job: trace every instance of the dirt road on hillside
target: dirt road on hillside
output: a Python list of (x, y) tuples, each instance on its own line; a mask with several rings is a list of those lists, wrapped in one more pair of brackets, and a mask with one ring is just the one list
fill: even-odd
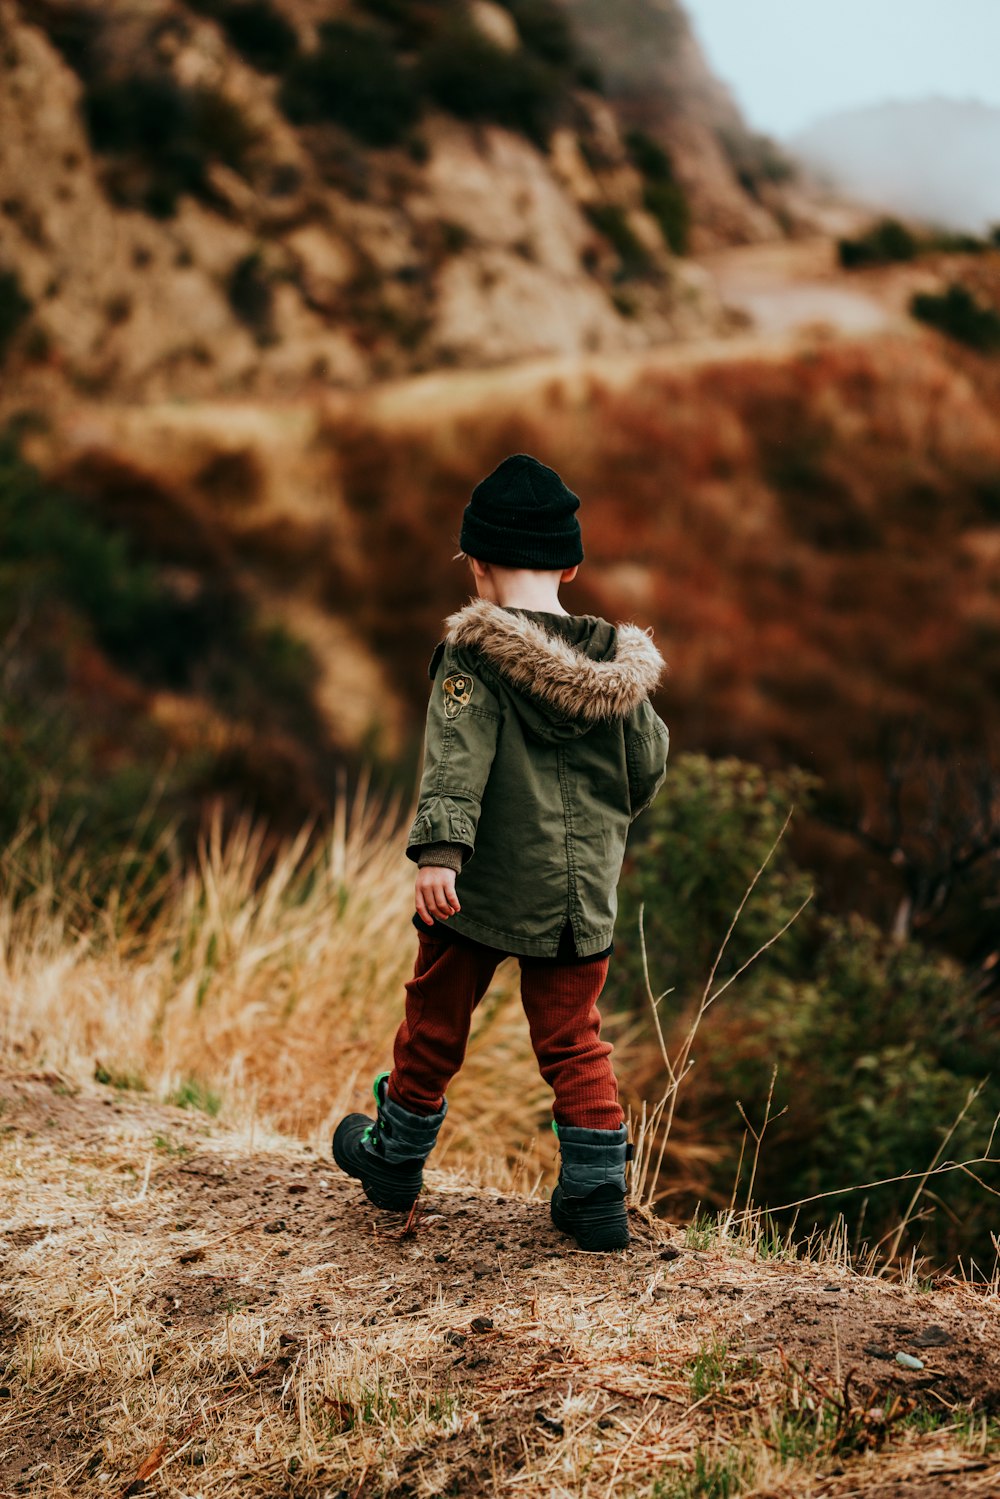
[[(553, 1229), (544, 1203), (472, 1190), (435, 1172), (411, 1224), (371, 1208), (357, 1186), (299, 1145), (229, 1135), (200, 1116), (52, 1076), (0, 1078), (0, 1165), (4, 1187), (0, 1277), (0, 1494), (39, 1496), (319, 1496), (520, 1495), (646, 1493), (655, 1479), (681, 1482), (694, 1465), (739, 1461), (745, 1482), (724, 1492), (804, 1496), (980, 1496), (1000, 1492), (1000, 1442), (985, 1413), (1000, 1411), (998, 1299), (950, 1281), (930, 1291), (859, 1277), (834, 1260), (804, 1263), (633, 1217), (634, 1245), (622, 1255), (587, 1257)], [(782, 1456), (775, 1444), (776, 1421), (799, 1435)], [(851, 1418), (836, 1415), (846, 1388)], [(954, 1416), (969, 1401), (983, 1416)], [(897, 1351), (923, 1366), (903, 1369)]]
[(845, 273), (838, 264), (835, 243), (826, 237), (804, 241), (783, 241), (730, 249), (703, 258), (701, 262), (715, 282), (724, 303), (747, 314), (760, 336), (787, 337), (822, 328), (848, 337), (873, 334), (905, 326), (908, 295), (896, 268), (888, 274)]
[(939, 277), (925, 267), (901, 265), (848, 274), (838, 265), (835, 240), (824, 237), (737, 247), (702, 257), (699, 262), (725, 304), (746, 317), (746, 330), (724, 338), (697, 339), (611, 354), (544, 356), (484, 370), (446, 370), (387, 382), (334, 402), (346, 411), (358, 403), (385, 422), (403, 425), (482, 408), (485, 401), (521, 410), (550, 385), (568, 402), (584, 398), (595, 381), (614, 389), (640, 383), (644, 375), (665, 369), (682, 369), (749, 360), (784, 361), (799, 348), (837, 338), (863, 339), (884, 334), (921, 336), (907, 311), (913, 291), (936, 288)]

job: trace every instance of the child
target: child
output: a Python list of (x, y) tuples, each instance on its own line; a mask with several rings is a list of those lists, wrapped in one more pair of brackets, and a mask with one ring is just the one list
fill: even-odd
[(652, 801), (664, 778), (669, 733), (647, 701), (664, 664), (644, 630), (565, 612), (558, 598), (559, 584), (573, 580), (583, 556), (576, 498), (554, 471), (526, 454), (508, 457), (476, 487), (464, 513), (460, 544), (472, 567), (479, 597), (448, 619), (446, 636), (433, 653), (421, 794), (406, 853), (418, 864), (415, 898), (419, 951), (394, 1049), (394, 1069), (375, 1080), (376, 1120), (354, 1113), (340, 1122), (333, 1139), (334, 1158), (381, 1208), (408, 1211), (422, 1187), (422, 1169), (447, 1111), (444, 1093), (464, 1058), (473, 1013), (505, 954), (520, 958), (522, 1000), (541, 1074), (555, 1091), (554, 1116), (562, 1167), (551, 1201), (552, 1221), (586, 1250), (619, 1249), (629, 1242), (625, 1205), (625, 1166), (630, 1154), (608, 1043), (601, 1040), (597, 1000), (606, 981), (617, 901), (616, 890), (629, 822)]

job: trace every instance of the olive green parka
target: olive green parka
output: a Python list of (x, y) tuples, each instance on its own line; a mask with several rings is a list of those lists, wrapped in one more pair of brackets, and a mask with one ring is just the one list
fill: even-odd
[(448, 929), (508, 953), (554, 958), (568, 922), (578, 958), (600, 953), (611, 945), (617, 905), (616, 891), (630, 822), (652, 801), (664, 778), (669, 733), (647, 700), (664, 667), (649, 634), (634, 625), (614, 626), (601, 619), (502, 607), (479, 598), (451, 617), (431, 663), (432, 688), (427, 717), (424, 763), (417, 812), (409, 834), (407, 854), (416, 861), (427, 844), (459, 845), (465, 858), (455, 886), (462, 910), (447, 921)]

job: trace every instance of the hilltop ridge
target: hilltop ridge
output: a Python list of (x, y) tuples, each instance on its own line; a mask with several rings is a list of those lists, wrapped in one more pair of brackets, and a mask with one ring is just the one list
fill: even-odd
[(705, 1223), (674, 1228), (633, 1210), (631, 1248), (619, 1255), (583, 1255), (553, 1229), (544, 1199), (470, 1189), (454, 1171), (432, 1170), (412, 1221), (376, 1211), (318, 1148), (224, 1131), (203, 1116), (47, 1074), (3, 1074), (0, 1162), (19, 1179), (1, 1222), (2, 1490), (47, 1499), (104, 1495), (334, 1495), (603, 1495), (620, 1489), (672, 1499), (711, 1493), (766, 1493), (780, 1499), (917, 1496), (921, 1499), (982, 1499), (1000, 1484), (997, 1292), (943, 1277), (932, 1286), (896, 1285), (852, 1271), (833, 1240), (809, 1260), (757, 1227), (726, 1234)]

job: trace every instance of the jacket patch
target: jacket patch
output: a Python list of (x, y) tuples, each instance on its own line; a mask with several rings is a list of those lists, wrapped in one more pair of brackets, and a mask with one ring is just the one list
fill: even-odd
[(445, 699), (445, 714), (447, 719), (454, 719), (470, 701), (475, 683), (468, 674), (454, 673), (443, 680), (442, 689)]

